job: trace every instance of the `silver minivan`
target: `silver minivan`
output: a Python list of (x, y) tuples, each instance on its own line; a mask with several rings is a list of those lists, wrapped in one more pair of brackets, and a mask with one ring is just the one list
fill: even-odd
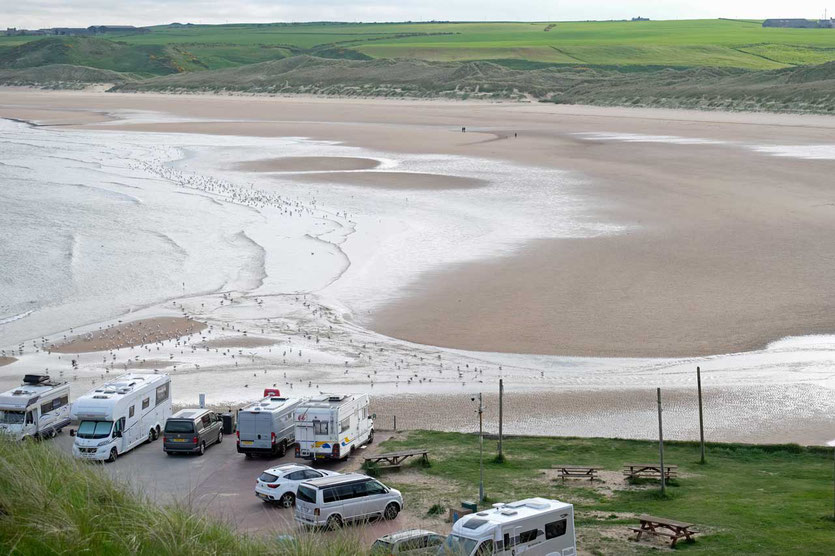
[(203, 409), (183, 409), (167, 419), (165, 425), (163, 435), (163, 449), (169, 456), (178, 453), (195, 453), (203, 455), (207, 446), (221, 443), (223, 438), (223, 424), (221, 420), (214, 412)]
[(299, 485), (296, 495), (295, 519), (299, 523), (310, 526), (325, 526), (332, 529), (340, 528), (344, 523), (364, 520), (380, 517), (390, 520), (396, 518), (403, 507), (402, 495), (398, 490), (389, 488), (373, 478), (363, 474), (348, 474), (305, 481)]

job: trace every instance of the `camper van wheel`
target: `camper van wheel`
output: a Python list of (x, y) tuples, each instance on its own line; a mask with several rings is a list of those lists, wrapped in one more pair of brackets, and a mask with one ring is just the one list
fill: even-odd
[(291, 508), (295, 503), (295, 495), (291, 492), (287, 492), (282, 495), (279, 501), (282, 507), (287, 508)]
[(282, 457), (285, 456), (287, 448), (286, 443), (287, 442), (283, 442), (279, 445), (278, 450), (278, 457)]
[(147, 441), (149, 443), (153, 442), (154, 438), (154, 433), (153, 429), (150, 429), (148, 434)]
[(118, 456), (118, 452), (116, 448), (115, 447), (111, 449), (110, 453), (109, 462), (114, 462), (116, 461)]
[(384, 513), (384, 518), (387, 520), (392, 520), (396, 518), (399, 512), (399, 508), (396, 503), (391, 503), (386, 506)]
[(338, 515), (335, 514), (330, 516), (327, 520), (326, 525), (327, 529), (332, 530), (336, 530), (342, 528), (343, 524), (342, 518)]
[(206, 442), (202, 442), (199, 447), (199, 454), (200, 456), (204, 455), (206, 446), (205, 443)]
[(159, 438), (160, 432), (159, 426), (156, 426), (156, 427), (152, 429), (153, 439), (153, 441), (155, 441)]
[(374, 437), (374, 430), (372, 429), (369, 434), (367, 445), (369, 445), (373, 443)]

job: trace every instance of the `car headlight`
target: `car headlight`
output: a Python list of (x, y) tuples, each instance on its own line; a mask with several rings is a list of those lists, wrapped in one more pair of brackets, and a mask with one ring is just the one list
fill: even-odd
[(99, 447), (101, 447), (106, 445), (111, 441), (109, 440), (110, 439), (99, 442), (96, 446)]

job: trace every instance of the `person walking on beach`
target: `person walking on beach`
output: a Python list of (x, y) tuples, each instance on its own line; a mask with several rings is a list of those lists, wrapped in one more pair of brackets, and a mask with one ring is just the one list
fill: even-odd
[(466, 127), (461, 126), (463, 127), (461, 129), (462, 133), (466, 131)]

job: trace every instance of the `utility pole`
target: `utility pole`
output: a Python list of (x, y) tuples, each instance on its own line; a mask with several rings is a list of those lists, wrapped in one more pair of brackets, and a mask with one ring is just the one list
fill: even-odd
[(479, 403), (478, 413), (479, 417), (479, 427), (480, 449), (480, 470), (479, 493), (479, 502), (483, 502), (484, 498), (483, 471), (483, 417), (482, 419), (483, 412), (482, 393), (479, 393), (478, 397)]
[(697, 381), (698, 393), (699, 417), (700, 439), (700, 463), (705, 464), (705, 446), (703, 422), (703, 415), (702, 394), (700, 374), (700, 367), (697, 366)]
[(499, 436), (498, 441), (498, 459), (500, 462), (503, 461), (503, 449), (502, 445), (503, 435), (503, 380), (501, 377), (499, 380), (499, 427), (498, 432)]
[(666, 495), (666, 487), (665, 474), (664, 461), (663, 438), (662, 415), (661, 393), (661, 389), (657, 387), (658, 422), (659, 430), (659, 450), (660, 460), (661, 482), (661, 489), (662, 495)]

